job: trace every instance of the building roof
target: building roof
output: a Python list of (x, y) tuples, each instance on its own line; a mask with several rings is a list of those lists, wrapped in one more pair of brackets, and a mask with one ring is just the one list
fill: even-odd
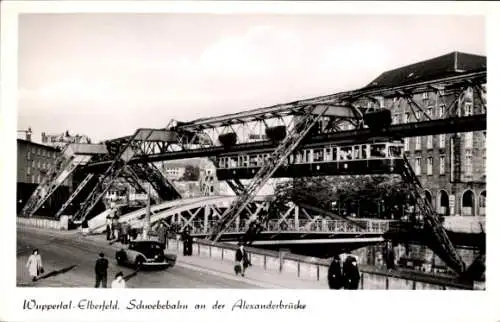
[(18, 146), (20, 144), (29, 145), (42, 148), (49, 150), (56, 151), (60, 152), (60, 149), (47, 145), (42, 144), (27, 140), (23, 139), (17, 139)]
[(383, 88), (392, 87), (437, 79), (445, 77), (458, 75), (471, 72), (485, 71), (487, 67), (486, 60), (486, 56), (476, 55), (458, 52), (451, 52), (451, 53), (440, 56), (384, 72), (374, 80), (368, 84), (365, 88)]

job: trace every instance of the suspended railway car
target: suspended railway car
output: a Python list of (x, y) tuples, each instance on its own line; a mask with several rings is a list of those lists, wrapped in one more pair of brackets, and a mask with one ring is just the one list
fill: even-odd
[[(327, 175), (370, 174), (382, 174), (395, 173), (397, 169), (403, 162), (404, 145), (402, 141), (386, 141), (361, 144), (340, 146), (332, 145), (323, 145), (316, 147), (296, 150), (275, 173), (273, 177), (301, 177)], [(253, 178), (259, 169), (269, 159), (271, 151), (261, 151), (241, 153), (225, 153), (217, 157), (217, 174), (219, 181), (234, 178), (245, 179)]]

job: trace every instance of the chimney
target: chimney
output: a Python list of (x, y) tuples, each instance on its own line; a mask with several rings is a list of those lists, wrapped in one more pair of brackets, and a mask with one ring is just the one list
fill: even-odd
[(30, 126), (26, 132), (26, 140), (31, 142), (31, 139), (32, 131)]

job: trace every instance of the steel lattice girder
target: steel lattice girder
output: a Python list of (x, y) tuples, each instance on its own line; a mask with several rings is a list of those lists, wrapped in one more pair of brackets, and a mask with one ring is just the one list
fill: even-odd
[(352, 91), (348, 91), (289, 103), (275, 105), (270, 107), (255, 109), (254, 110), (230, 114), (217, 117), (204, 118), (184, 123), (178, 127), (182, 129), (199, 130), (224, 126), (224, 125), (255, 121), (261, 119), (274, 118), (278, 115), (282, 116), (302, 114), (307, 106), (325, 104), (331, 105), (332, 109), (331, 116), (346, 117), (346, 115), (353, 115), (350, 117), (357, 117), (353, 112), (350, 105), (358, 99), (378, 96), (387, 97), (399, 97), (403, 91), (407, 94), (415, 94), (438, 90), (434, 87), (439, 84), (439, 88), (450, 88), (462, 86), (464, 84), (481, 84), (486, 83), (486, 71), (463, 74), (462, 75), (442, 78), (429, 81), (407, 84), (391, 88), (364, 88)]
[[(305, 140), (299, 147), (312, 147), (316, 145), (329, 144), (350, 144), (368, 142), (374, 135), (379, 136), (399, 138), (430, 135), (438, 134), (477, 131), (482, 131), (486, 130), (486, 114), (471, 116), (436, 120), (393, 125), (382, 132), (374, 133), (369, 129), (360, 129), (321, 134), (317, 135)], [(269, 141), (264, 142), (244, 143), (236, 145), (229, 149), (220, 146), (188, 150), (174, 151), (147, 156), (148, 162), (152, 162), (201, 157), (207, 157), (221, 154), (227, 152), (243, 152), (257, 150), (272, 150), (276, 145)], [(108, 168), (110, 161), (102, 161), (89, 164), (87, 167), (89, 171), (101, 171), (102, 167)], [(144, 162), (141, 158), (134, 158), (130, 160), (130, 164)]]
[[(367, 109), (356, 109), (353, 105), (360, 100), (372, 99), (376, 96), (401, 98), (407, 98), (414, 94), (431, 91), (444, 92), (460, 92), (469, 87), (477, 89), (479, 85), (486, 84), (486, 71), (467, 74), (389, 88), (364, 89), (336, 94), (250, 111), (242, 113), (249, 120), (266, 125), (266, 118), (273, 118), (302, 113), (308, 108), (306, 104), (331, 104), (336, 105), (339, 101), (352, 106), (351, 112), (358, 111), (362, 113)], [(197, 135), (207, 135), (201, 132), (195, 133), (187, 131), (193, 136), (190, 140), (183, 139), (181, 132), (176, 142), (143, 141), (143, 149), (149, 156), (151, 161), (159, 161), (195, 157), (201, 157), (215, 155), (225, 150), (220, 146), (216, 146), (213, 141), (203, 145), (188, 144)], [(486, 124), (481, 117), (474, 116), (474, 119), (468, 119), (461, 121), (446, 118), (444, 122), (434, 120), (424, 124), (404, 124), (391, 127), (388, 131), (393, 135), (400, 137), (404, 137), (478, 130), (486, 130)], [(228, 123), (230, 119), (235, 118), (237, 123), (245, 120), (242, 116), (237, 117), (240, 113), (213, 118), (202, 119), (184, 123), (177, 127), (181, 130), (201, 131), (206, 128), (217, 134), (223, 133), (228, 129), (233, 130), (234, 124)], [(249, 143), (241, 143), (231, 148), (232, 152), (244, 151), (248, 149), (273, 148), (272, 142), (260, 141)], [(327, 127), (323, 132), (339, 132), (338, 123), (343, 119), (336, 117), (328, 121)], [(339, 133), (340, 137), (353, 136), (352, 142), (363, 140), (366, 135), (362, 132), (353, 132), (349, 130), (345, 135)], [(107, 141), (121, 145), (131, 137), (126, 137)], [(352, 123), (357, 128), (356, 118), (342, 118)], [(106, 161), (92, 164), (95, 166), (106, 165)], [(335, 143), (336, 138), (330, 136), (330, 143)], [(251, 129), (251, 124), (241, 123), (246, 127)], [(222, 130), (218, 130), (215, 125), (223, 126)], [(158, 133), (171, 133), (160, 129)], [(130, 161), (133, 163), (142, 161), (136, 159)], [(481, 98), (482, 105), (485, 104)]]

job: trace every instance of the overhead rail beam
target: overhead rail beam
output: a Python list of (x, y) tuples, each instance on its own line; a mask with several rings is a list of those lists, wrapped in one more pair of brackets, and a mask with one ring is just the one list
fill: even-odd
[[(451, 133), (455, 133), (486, 130), (486, 115), (482, 114), (467, 117), (451, 118), (402, 124), (392, 125), (384, 131), (376, 134), (379, 136), (400, 138)], [(154, 162), (181, 159), (212, 156), (230, 152), (245, 152), (255, 150), (270, 150), (277, 146), (270, 141), (245, 143), (235, 145), (229, 149), (225, 148), (221, 146), (177, 151), (148, 155), (147, 162)], [(327, 144), (349, 144), (369, 142), (373, 138), (374, 134), (370, 129), (358, 129), (317, 135), (305, 140), (300, 146), (306, 148), (316, 145)], [(87, 165), (88, 170), (97, 171), (103, 167), (108, 167), (113, 161), (102, 161)], [(144, 162), (142, 158), (132, 158), (129, 163), (131, 164)]]

